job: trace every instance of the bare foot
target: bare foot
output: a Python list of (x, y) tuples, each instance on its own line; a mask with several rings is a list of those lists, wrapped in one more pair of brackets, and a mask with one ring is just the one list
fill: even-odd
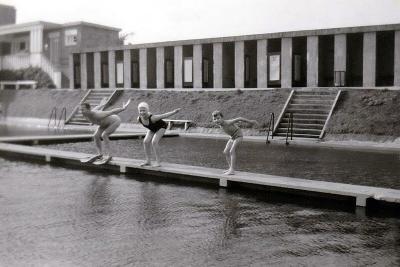
[(161, 164), (159, 162), (155, 162), (157, 163), (152, 166), (156, 167), (161, 167)]
[(235, 173), (235, 171), (230, 169), (231, 170), (229, 170), (223, 174), (227, 175), (234, 175)]
[(151, 166), (151, 162), (145, 162), (139, 165), (140, 166), (142, 167), (147, 166)]
[(224, 169), (223, 174), (225, 174), (230, 171), (229, 170), (229, 169), (225, 170)]

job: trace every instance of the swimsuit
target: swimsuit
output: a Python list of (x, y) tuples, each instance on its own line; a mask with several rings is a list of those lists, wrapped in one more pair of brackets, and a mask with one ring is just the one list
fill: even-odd
[(241, 130), (236, 124), (232, 123), (233, 124), (222, 124), (221, 127), (224, 131), (226, 134), (230, 135), (232, 140), (234, 140), (238, 138), (243, 137), (242, 131)]
[(151, 118), (152, 116), (151, 114), (148, 119), (149, 123), (148, 125), (143, 124), (141, 117), (138, 118), (138, 121), (146, 128), (155, 133), (162, 128), (167, 129), (167, 123), (163, 120), (161, 119), (156, 122), (152, 122)]

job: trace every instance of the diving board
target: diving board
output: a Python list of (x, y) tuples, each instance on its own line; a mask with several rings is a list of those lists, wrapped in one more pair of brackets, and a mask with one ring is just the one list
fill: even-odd
[[(400, 203), (400, 190), (366, 186), (311, 180), (256, 173), (242, 172), (238, 172), (234, 175), (223, 175), (221, 169), (169, 163), (163, 163), (163, 167), (141, 167), (142, 160), (133, 159), (118, 157), (114, 157), (107, 165), (115, 167), (122, 173), (127, 173), (131, 170), (136, 173), (139, 170), (145, 170), (162, 175), (172, 175), (176, 177), (184, 176), (193, 178), (202, 181), (202, 179), (212, 179), (222, 187), (228, 186), (230, 182), (236, 182), (254, 185), (259, 185), (277, 188), (295, 190), (306, 192), (320, 193), (335, 196), (343, 196), (354, 197), (356, 200), (356, 206), (365, 207), (368, 198), (374, 199), (387, 202)], [(63, 160), (76, 161), (77, 164), (80, 159), (91, 155), (84, 153), (57, 150), (39, 147), (18, 145), (5, 143), (0, 143), (0, 152), (16, 154), (23, 154), (41, 158), (47, 162), (52, 162), (54, 158), (59, 162)], [(97, 166), (90, 164), (91, 168), (104, 168), (104, 166)]]

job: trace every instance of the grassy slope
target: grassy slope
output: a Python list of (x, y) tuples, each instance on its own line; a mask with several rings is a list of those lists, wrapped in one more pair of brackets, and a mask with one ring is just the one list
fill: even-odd
[(328, 126), (327, 133), (332, 134), (350, 134), (375, 135), (400, 136), (400, 91), (378, 90), (350, 90), (344, 92), (332, 116)]

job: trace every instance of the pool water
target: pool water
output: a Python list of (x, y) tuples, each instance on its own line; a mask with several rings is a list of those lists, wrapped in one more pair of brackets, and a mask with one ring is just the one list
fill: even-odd
[(85, 130), (60, 129), (41, 127), (29, 127), (9, 125), (4, 125), (0, 124), (0, 137), (23, 136), (37, 136), (56, 135), (79, 134), (89, 134), (93, 131)]
[(400, 219), (368, 217), (343, 211), (310, 208), (292, 204), (271, 203), (260, 197), (220, 189), (185, 185), (157, 183), (146, 181), (146, 177), (128, 180), (123, 176), (90, 172), (9, 160), (0, 157), (0, 266), (400, 266)]
[[(238, 170), (292, 177), (352, 184), (400, 189), (400, 156), (395, 153), (376, 153), (324, 148), (274, 145), (266, 145), (261, 143), (243, 142), (238, 148), (238, 157), (237, 162)], [(227, 165), (223, 151), (226, 141), (196, 138), (174, 137), (176, 138), (163, 138), (160, 143), (162, 158), (167, 162), (226, 169)], [(144, 159), (144, 152), (141, 140), (120, 140), (111, 142), (113, 155), (130, 158)], [(85, 142), (81, 143), (67, 143), (48, 146), (56, 149), (89, 153), (95, 153), (95, 148), (93, 142)]]

